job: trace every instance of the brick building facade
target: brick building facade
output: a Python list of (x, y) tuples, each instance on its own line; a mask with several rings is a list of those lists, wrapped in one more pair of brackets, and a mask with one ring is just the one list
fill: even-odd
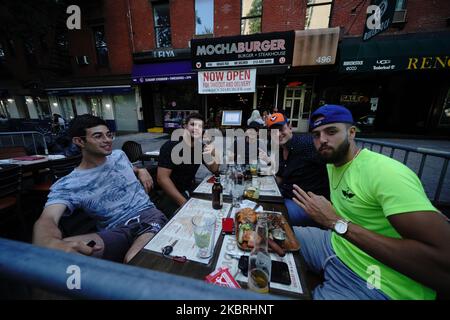
[[(81, 30), (56, 29), (46, 35), (47, 49), (43, 48), (41, 38), (35, 35), (33, 53), (37, 61), (31, 71), (22, 38), (13, 38), (5, 33), (1, 35), (0, 66), (1, 111), (9, 118), (26, 119), (43, 119), (51, 113), (61, 113), (66, 119), (85, 112), (101, 115), (120, 131), (144, 131), (152, 127), (164, 126), (165, 117), (171, 117), (168, 111), (182, 114), (186, 111), (197, 110), (213, 120), (220, 109), (241, 108), (247, 117), (253, 108), (264, 110), (276, 108), (284, 110), (296, 123), (298, 131), (306, 130), (305, 124), (311, 110), (323, 103), (341, 103), (351, 108), (364, 130), (448, 134), (450, 126), (449, 61), (450, 51), (448, 47), (450, 7), (449, 1), (389, 0), (396, 5), (396, 21), (385, 31), (366, 41), (362, 41), (369, 0), (341, 0), (319, 1), (293, 0), (174, 0), (166, 1), (144, 0), (80, 0), (73, 2), (81, 8)], [(257, 66), (256, 88), (254, 93), (198, 95), (197, 71), (192, 65), (191, 41), (207, 42), (219, 38), (225, 41), (252, 39), (253, 34), (268, 35), (274, 32), (288, 33), (296, 31), (293, 56), (312, 55), (298, 39), (309, 36), (310, 45), (322, 47), (326, 42), (316, 42), (334, 28), (339, 28), (339, 45), (336, 53), (317, 57), (321, 64), (332, 56), (333, 63), (318, 65), (293, 64), (289, 66)], [(345, 61), (367, 64), (378, 62), (396, 61), (398, 66), (415, 58), (420, 70), (369, 69), (346, 70)], [(69, 15), (63, 10), (58, 20), (64, 25)], [(55, 42), (66, 43), (63, 51)], [(17, 47), (11, 53), (11, 42)], [(36, 14), (45, 16), (45, 12), (36, 11)], [(411, 57), (403, 51), (412, 51)], [(63, 37), (56, 38), (58, 31)]]

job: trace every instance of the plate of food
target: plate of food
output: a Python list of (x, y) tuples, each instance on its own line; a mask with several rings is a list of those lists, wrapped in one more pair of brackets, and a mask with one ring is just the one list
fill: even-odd
[(300, 245), (292, 229), (286, 220), (286, 218), (279, 212), (270, 211), (256, 212), (249, 208), (244, 208), (237, 212), (235, 218), (235, 225), (237, 244), (239, 248), (245, 251), (251, 251), (254, 246), (255, 231), (258, 215), (267, 215), (269, 231), (269, 250), (275, 252), (281, 256), (283, 256), (286, 251), (297, 251), (300, 249)]

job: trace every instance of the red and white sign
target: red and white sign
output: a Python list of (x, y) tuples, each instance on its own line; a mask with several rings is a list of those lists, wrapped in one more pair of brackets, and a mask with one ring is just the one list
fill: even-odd
[(200, 94), (213, 94), (232, 93), (251, 92), (255, 92), (256, 69), (237, 69), (235, 70), (225, 70), (203, 71), (198, 72), (198, 85)]

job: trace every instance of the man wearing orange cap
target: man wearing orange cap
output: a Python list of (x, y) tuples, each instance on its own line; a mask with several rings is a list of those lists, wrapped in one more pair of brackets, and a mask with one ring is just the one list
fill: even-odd
[[(276, 175), (276, 179), (281, 192), (285, 200), (285, 204), (288, 210), (289, 218), (292, 225), (298, 225), (302, 226), (309, 225), (316, 225), (311, 218), (292, 200), (293, 194), (292, 192), (294, 184), (301, 185), (304, 189), (324, 196), (329, 199), (329, 186), (327, 173), (325, 163), (320, 159), (316, 150), (315, 150), (312, 138), (309, 134), (305, 135), (294, 135), (291, 126), (285, 116), (281, 113), (274, 113), (268, 117), (266, 125), (270, 129), (278, 129), (278, 133), (280, 149), (280, 161)], [(270, 161), (264, 151), (260, 150), (260, 156), (266, 163)]]

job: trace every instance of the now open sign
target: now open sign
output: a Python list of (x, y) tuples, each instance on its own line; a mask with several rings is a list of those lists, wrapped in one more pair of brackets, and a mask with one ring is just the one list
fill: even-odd
[(233, 70), (225, 70), (203, 71), (198, 71), (198, 85), (200, 94), (209, 94), (232, 93), (251, 92), (255, 92), (256, 73), (256, 69), (237, 69)]

